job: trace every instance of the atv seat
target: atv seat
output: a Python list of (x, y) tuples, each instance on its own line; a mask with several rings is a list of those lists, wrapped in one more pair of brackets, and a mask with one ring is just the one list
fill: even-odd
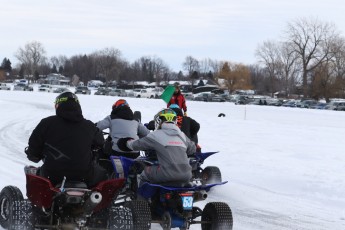
[[(86, 183), (77, 181), (66, 181), (64, 187), (65, 188), (75, 188), (86, 189), (88, 188)], [(55, 186), (55, 187), (59, 188), (61, 187), (61, 183), (60, 183)]]

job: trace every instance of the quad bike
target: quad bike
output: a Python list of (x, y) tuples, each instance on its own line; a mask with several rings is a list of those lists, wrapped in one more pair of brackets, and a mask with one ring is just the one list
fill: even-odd
[[(141, 159), (132, 159), (124, 157), (112, 156), (111, 158), (114, 168), (114, 174), (115, 178), (125, 178), (127, 182), (125, 188), (125, 197), (122, 201), (124, 205), (128, 202), (132, 202), (136, 200), (140, 200), (144, 203), (140, 204), (146, 207), (151, 212), (151, 223), (157, 223), (161, 225), (164, 230), (169, 230), (172, 228), (178, 228), (181, 230), (188, 230), (192, 224), (200, 224), (202, 230), (231, 230), (233, 226), (233, 219), (230, 207), (225, 202), (211, 202), (207, 203), (203, 210), (194, 205), (196, 202), (205, 200), (207, 197), (207, 193), (212, 187), (225, 184), (228, 181), (219, 183), (201, 185), (176, 183), (172, 184), (168, 183), (164, 184), (155, 184), (144, 182), (137, 186), (136, 178), (138, 171), (142, 170), (141, 166), (144, 164), (153, 164), (150, 161)], [(136, 223), (139, 219), (138, 214), (133, 214), (133, 222)]]
[[(219, 168), (216, 166), (208, 166), (205, 168), (201, 167), (204, 162), (205, 159), (214, 154), (219, 152), (206, 152), (204, 153), (196, 153), (192, 156), (190, 158), (190, 163), (192, 167), (192, 172), (193, 176), (192, 181), (195, 182), (203, 184), (220, 183), (222, 180), (221, 172)], [(139, 122), (141, 122), (141, 115), (140, 111), (135, 111), (134, 114), (134, 118)], [(143, 152), (143, 155), (150, 158), (155, 154), (151, 152)], [(146, 126), (151, 130), (153, 130), (153, 124), (147, 123)]]
[(0, 224), (3, 229), (24, 229), (28, 230), (35, 229), (134, 229), (140, 229), (138, 224), (133, 223), (132, 213), (148, 211), (141, 209), (140, 202), (133, 201), (130, 205), (125, 207), (116, 205), (113, 201), (115, 200), (125, 183), (125, 178), (110, 179), (99, 183), (94, 188), (88, 188), (84, 182), (69, 181), (64, 179), (60, 185), (53, 186), (49, 179), (36, 175), (37, 168), (30, 166), (25, 166), (26, 182), (26, 190), (28, 199), (24, 199), (20, 190), (14, 186), (7, 186), (2, 189), (0, 195)]

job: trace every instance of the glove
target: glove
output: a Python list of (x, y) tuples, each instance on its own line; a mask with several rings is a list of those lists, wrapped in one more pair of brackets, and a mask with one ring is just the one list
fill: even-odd
[(127, 143), (129, 140), (133, 140), (133, 138), (128, 137), (126, 138), (120, 138), (117, 142), (117, 144), (120, 150), (125, 151), (133, 151), (127, 147)]
[(155, 125), (153, 120), (148, 123), (145, 123), (144, 126), (149, 130), (153, 130), (151, 131), (155, 130)]
[(27, 146), (24, 151), (26, 154), (28, 159), (33, 162), (36, 163), (37, 163), (42, 159), (38, 157), (31, 154), (30, 153), (29, 149)]

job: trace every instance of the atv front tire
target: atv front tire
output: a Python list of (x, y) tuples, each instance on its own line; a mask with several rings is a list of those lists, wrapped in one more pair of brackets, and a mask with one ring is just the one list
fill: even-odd
[(226, 203), (220, 202), (211, 202), (207, 204), (203, 210), (201, 220), (202, 222), (206, 222), (201, 224), (201, 229), (204, 230), (232, 230), (233, 226), (233, 220), (232, 213), (230, 208)]
[(12, 208), (15, 202), (24, 200), (23, 196), (21, 192), (18, 187), (12, 186), (6, 186), (1, 190), (0, 195), (0, 224), (2, 228), (7, 229), (12, 225), (13, 208)]

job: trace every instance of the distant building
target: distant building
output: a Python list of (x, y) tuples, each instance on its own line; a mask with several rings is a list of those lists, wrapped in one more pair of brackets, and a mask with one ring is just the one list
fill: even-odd
[(42, 79), (43, 82), (42, 83), (53, 85), (70, 85), (71, 80), (68, 78), (60, 74), (54, 73), (50, 73), (52, 74), (48, 74), (45, 79)]

